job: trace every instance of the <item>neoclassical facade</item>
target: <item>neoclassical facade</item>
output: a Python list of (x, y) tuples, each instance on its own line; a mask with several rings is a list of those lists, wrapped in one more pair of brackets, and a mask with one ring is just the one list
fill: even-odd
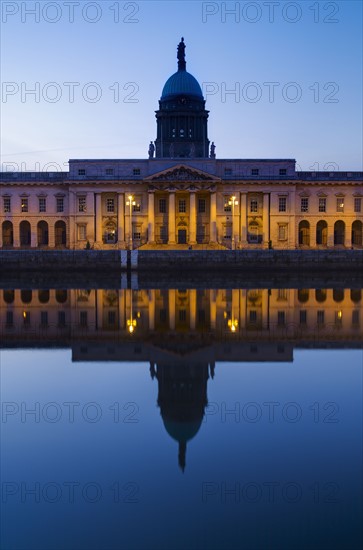
[(184, 39), (178, 45), (178, 70), (166, 82), (156, 111), (157, 137), (149, 146), (148, 159), (70, 159), (68, 172), (2, 172), (0, 190), (0, 248), (38, 247), (82, 249), (91, 247), (100, 249), (175, 246), (227, 247), (236, 249), (273, 247), (279, 249), (334, 247), (362, 248), (362, 224), (363, 172), (296, 172), (294, 159), (216, 159), (215, 145), (208, 140), (208, 113), (199, 83), (186, 69)]

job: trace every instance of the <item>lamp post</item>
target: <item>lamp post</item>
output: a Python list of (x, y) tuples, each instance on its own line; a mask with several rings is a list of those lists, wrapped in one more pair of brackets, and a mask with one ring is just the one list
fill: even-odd
[(129, 206), (130, 210), (130, 231), (129, 244), (129, 248), (132, 249), (133, 248), (132, 233), (132, 208), (136, 203), (134, 199), (133, 195), (130, 194), (128, 197), (128, 201), (126, 202), (126, 206)]
[(235, 196), (232, 196), (229, 201), (228, 204), (232, 206), (232, 249), (235, 249), (235, 243), (234, 224), (234, 209), (235, 205), (238, 205), (238, 201), (237, 201)]

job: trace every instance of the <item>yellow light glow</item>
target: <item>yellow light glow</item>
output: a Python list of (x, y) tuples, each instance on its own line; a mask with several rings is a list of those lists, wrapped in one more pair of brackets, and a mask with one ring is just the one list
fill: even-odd
[(25, 320), (27, 316), (27, 312), (23, 311), (23, 317)]
[(343, 310), (339, 310), (337, 315), (338, 317), (338, 319), (342, 319), (343, 312), (341, 311)]
[(129, 325), (128, 329), (131, 335), (134, 331), (134, 326), (133, 325)]

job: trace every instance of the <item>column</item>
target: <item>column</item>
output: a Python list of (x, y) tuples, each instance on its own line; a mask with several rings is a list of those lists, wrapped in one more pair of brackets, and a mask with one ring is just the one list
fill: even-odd
[(241, 214), (241, 243), (242, 247), (246, 246), (248, 244), (247, 237), (247, 193), (242, 193), (240, 194)]
[(170, 289), (168, 293), (169, 319), (169, 329), (171, 330), (175, 330), (175, 320), (176, 300), (176, 292), (174, 289)]
[(96, 301), (97, 321), (97, 330), (101, 330), (103, 327), (103, 290), (96, 290)]
[(269, 329), (269, 290), (267, 289), (263, 289), (262, 292), (262, 329)]
[(31, 247), (34, 248), (38, 246), (37, 224), (37, 223), (35, 220), (34, 222), (30, 222), (31, 228)]
[(216, 328), (216, 317), (217, 309), (216, 304), (217, 306), (216, 299), (216, 292), (213, 288), (209, 291), (210, 305), (210, 326), (211, 330), (215, 330)]
[(69, 248), (74, 250), (76, 243), (76, 196), (74, 192), (70, 191), (68, 196), (69, 206)]
[(327, 244), (328, 248), (330, 248), (334, 247), (334, 221), (327, 220), (328, 227), (327, 228), (327, 234), (328, 232), (327, 239)]
[(119, 319), (119, 326), (120, 330), (125, 328), (126, 316), (126, 303), (125, 298), (126, 290), (122, 289), (118, 291), (118, 299)]
[(155, 215), (154, 196), (154, 192), (149, 190), (148, 195), (148, 241), (151, 245), (155, 243)]
[(240, 311), (239, 315), (240, 319), (240, 326), (241, 330), (246, 328), (247, 321), (246, 317), (247, 311), (247, 290), (245, 289), (241, 289), (240, 292)]
[(189, 229), (189, 243), (192, 244), (196, 244), (196, 193), (191, 191), (190, 196), (190, 208)]
[(352, 246), (352, 223), (350, 222), (345, 222), (345, 239), (344, 243), (347, 248), (351, 248)]
[(101, 194), (97, 192), (96, 197), (96, 214), (95, 212), (96, 218), (96, 236), (95, 234), (96, 239), (95, 239), (97, 243), (102, 244), (102, 205)]
[(19, 220), (14, 220), (13, 225), (13, 244), (14, 248), (18, 248), (20, 245), (20, 224)]
[[(234, 246), (235, 250), (239, 248), (240, 240), (240, 208), (239, 204), (235, 204), (233, 210), (234, 214), (234, 218), (232, 226), (233, 232)], [(238, 198), (238, 194), (236, 195), (237, 203), (239, 203)]]
[(124, 245), (125, 241), (125, 221), (124, 208), (125, 210), (124, 201), (124, 193), (118, 193), (117, 197), (118, 201), (117, 211), (118, 213), (118, 218), (117, 216), (118, 222), (117, 229), (118, 241), (119, 245)]
[(168, 223), (168, 244), (174, 244), (176, 243), (175, 236), (175, 193), (170, 191), (169, 196), (169, 202)]
[(49, 222), (48, 223), (48, 245), (50, 248), (54, 248), (55, 246), (55, 222), (53, 221)]
[(269, 198), (269, 194), (264, 192), (263, 197), (263, 243), (265, 248), (268, 248), (269, 239), (270, 239), (269, 235), (270, 227), (270, 219)]
[(196, 325), (197, 303), (197, 293), (196, 289), (191, 289), (189, 290), (190, 310), (190, 329), (195, 331)]
[(149, 325), (149, 330), (154, 330), (155, 328), (155, 290), (149, 290), (148, 293), (148, 305)]
[(216, 243), (217, 241), (217, 219), (216, 198), (216, 194), (215, 192), (210, 194), (210, 243)]

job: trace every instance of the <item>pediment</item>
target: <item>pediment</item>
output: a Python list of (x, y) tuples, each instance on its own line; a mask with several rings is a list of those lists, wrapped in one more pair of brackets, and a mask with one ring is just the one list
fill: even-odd
[(186, 165), (180, 164), (154, 174), (148, 177), (143, 180), (152, 183), (161, 183), (165, 182), (169, 183), (173, 182), (176, 183), (180, 182), (187, 183), (215, 183), (221, 181), (220, 179), (208, 173)]

